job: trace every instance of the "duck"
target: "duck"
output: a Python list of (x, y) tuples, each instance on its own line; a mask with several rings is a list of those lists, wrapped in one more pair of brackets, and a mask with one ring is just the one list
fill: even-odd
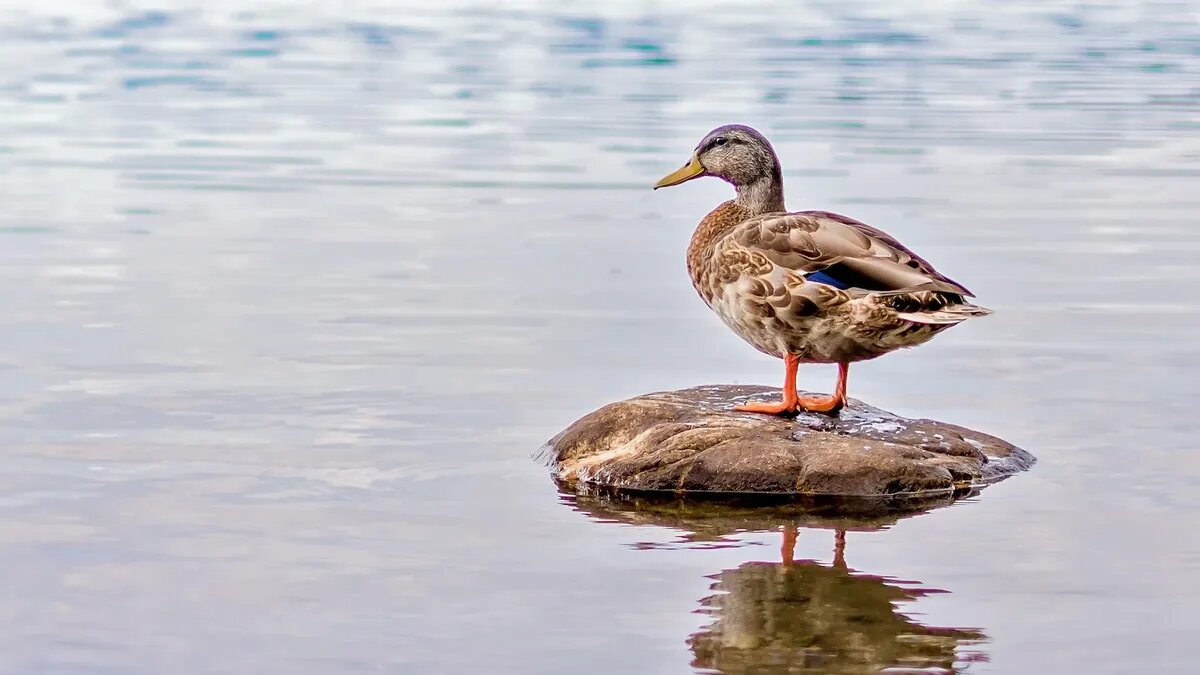
[[(716, 206), (696, 227), (687, 250), (687, 271), (699, 296), (733, 332), (761, 352), (783, 360), (785, 368), (781, 401), (751, 401), (735, 407), (735, 411), (790, 416), (805, 412), (836, 414), (846, 406), (849, 364), (873, 359), (897, 350), (921, 345), (954, 325), (992, 312), (971, 302), (972, 293), (884, 231), (849, 217), (826, 211), (788, 211), (785, 205), (781, 162), (766, 136), (747, 125), (731, 124), (715, 128), (702, 138), (685, 164), (656, 182), (654, 190), (671, 187), (702, 177), (716, 177), (733, 185), (735, 197)], [(838, 376), (832, 395), (800, 395), (795, 386), (799, 364), (838, 364)]]

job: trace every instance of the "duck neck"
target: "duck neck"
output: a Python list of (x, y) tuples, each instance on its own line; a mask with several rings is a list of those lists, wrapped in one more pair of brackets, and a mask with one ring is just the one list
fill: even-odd
[(781, 170), (777, 162), (772, 167), (772, 172), (750, 183), (736, 186), (737, 197), (734, 201), (737, 206), (748, 213), (750, 217), (768, 213), (786, 211), (783, 195)]

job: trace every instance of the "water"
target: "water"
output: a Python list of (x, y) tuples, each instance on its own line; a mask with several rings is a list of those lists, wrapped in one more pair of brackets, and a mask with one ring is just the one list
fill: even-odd
[[(0, 671), (7, 673), (512, 673), (865, 672), (889, 665), (963, 669), (973, 673), (1189, 671), (1200, 621), (1200, 461), (1195, 451), (1200, 173), (1200, 7), (1191, 2), (1010, 3), (769, 3), (753, 11), (732, 3), (408, 3), (74, 3), (49, 0), (0, 12), (0, 413)], [(789, 512), (717, 519), (559, 495), (531, 454), (553, 433), (603, 403), (644, 392), (717, 382), (778, 383), (781, 367), (742, 344), (694, 297), (681, 260), (693, 224), (729, 191), (714, 180), (652, 193), (648, 185), (682, 162), (705, 130), (733, 120), (756, 125), (774, 140), (784, 161), (790, 207), (838, 210), (889, 230), (977, 293), (996, 316), (958, 327), (926, 346), (854, 368), (850, 393), (885, 409), (972, 426), (1028, 448), (1041, 458), (1034, 471), (918, 517), (862, 523), (813, 520)], [(803, 368), (801, 386), (828, 391), (832, 370)], [(792, 566), (784, 566), (780, 537), (799, 526)]]

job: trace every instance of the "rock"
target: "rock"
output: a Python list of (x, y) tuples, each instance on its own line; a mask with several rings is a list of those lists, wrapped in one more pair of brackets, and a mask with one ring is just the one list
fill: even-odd
[(805, 412), (792, 419), (732, 411), (732, 406), (749, 400), (779, 399), (779, 389), (757, 386), (715, 385), (652, 394), (610, 404), (580, 419), (548, 442), (544, 450), (557, 481), (567, 485), (590, 485), (638, 491), (796, 495), (880, 496), (949, 493), (999, 480), (1030, 467), (1036, 461), (1031, 454), (993, 436), (934, 420), (903, 418), (854, 400), (836, 417)]

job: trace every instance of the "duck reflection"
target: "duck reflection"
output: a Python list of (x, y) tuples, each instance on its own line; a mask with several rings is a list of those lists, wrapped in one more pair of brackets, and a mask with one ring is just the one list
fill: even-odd
[[(781, 532), (779, 562), (749, 562), (713, 575), (712, 593), (700, 600), (699, 612), (712, 620), (686, 640), (693, 654), (692, 666), (704, 671), (733, 674), (962, 672), (972, 663), (987, 660), (980, 647), (987, 637), (977, 629), (926, 626), (900, 611), (902, 607), (926, 595), (947, 592), (912, 582), (861, 573), (846, 563), (846, 532), (881, 530), (900, 520), (952, 502), (961, 495), (917, 502), (844, 504), (824, 503), (791, 504), (770, 507), (657, 500), (613, 494), (591, 494), (570, 498), (575, 508), (599, 520), (666, 526), (683, 530), (688, 544), (726, 540), (739, 532), (775, 530)], [(794, 558), (796, 538), (803, 529), (834, 531), (832, 562), (828, 563)]]

